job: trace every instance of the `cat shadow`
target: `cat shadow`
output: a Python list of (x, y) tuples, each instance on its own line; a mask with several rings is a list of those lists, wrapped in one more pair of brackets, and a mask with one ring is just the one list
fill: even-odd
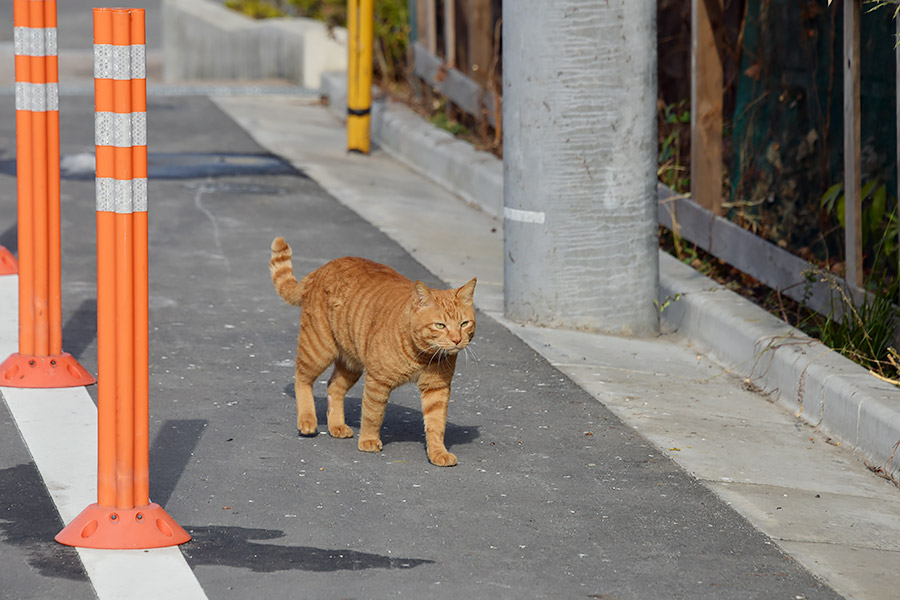
[[(382, 443), (386, 446), (392, 443), (419, 442), (424, 446), (425, 440), (423, 416), (421, 410), (393, 402), (389, 399), (381, 432)], [(451, 450), (454, 445), (470, 444), (480, 437), (479, 426), (455, 424), (448, 419), (445, 432), (445, 446)], [(348, 395), (345, 399), (345, 423), (354, 430), (354, 436), (358, 436), (361, 417), (361, 397)], [(325, 396), (315, 396), (316, 413), (320, 431), (327, 431), (327, 401)], [(284, 389), (289, 396), (294, 397), (293, 384)], [(453, 406), (451, 401), (451, 415)]]

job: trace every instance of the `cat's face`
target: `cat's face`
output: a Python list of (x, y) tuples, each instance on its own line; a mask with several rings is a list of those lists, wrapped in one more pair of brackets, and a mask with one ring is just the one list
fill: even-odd
[(475, 313), (473, 305), (473, 297), (476, 280), (474, 279), (459, 289), (443, 290), (432, 290), (420, 282), (416, 282), (413, 293), (413, 311), (411, 319), (411, 326), (414, 340), (419, 349), (425, 351), (442, 351), (448, 354), (456, 354), (468, 345), (475, 333)]

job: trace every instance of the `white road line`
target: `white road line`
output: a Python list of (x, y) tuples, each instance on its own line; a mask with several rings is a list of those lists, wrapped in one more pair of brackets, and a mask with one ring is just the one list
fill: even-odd
[[(85, 508), (96, 500), (97, 432), (97, 410), (85, 388), (41, 389), (24, 389), (4, 387), (0, 390), (63, 521), (66, 525)], [(100, 600), (154, 600), (160, 598), (176, 600), (202, 600), (207, 598), (195, 576), (178, 548), (124, 551), (83, 549), (79, 548), (78, 553)], [(0, 276), (0, 305), (4, 316), (17, 314), (17, 276)], [(0, 361), (18, 349), (16, 319), (0, 318)]]

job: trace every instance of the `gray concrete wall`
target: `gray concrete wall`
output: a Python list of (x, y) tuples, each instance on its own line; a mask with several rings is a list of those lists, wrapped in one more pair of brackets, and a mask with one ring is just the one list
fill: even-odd
[(336, 28), (330, 31), (322, 22), (303, 18), (253, 20), (210, 0), (163, 0), (164, 78), (167, 83), (204, 80), (241, 80), (286, 79), (311, 89), (320, 89), (321, 76), (324, 71), (347, 69), (346, 29)]
[(628, 334), (652, 334), (658, 330), (658, 311), (654, 308), (658, 286), (656, 180), (656, 3), (651, 0), (565, 0), (510, 0), (504, 3), (503, 42), (504, 225), (505, 231), (505, 312), (511, 320), (549, 326)]

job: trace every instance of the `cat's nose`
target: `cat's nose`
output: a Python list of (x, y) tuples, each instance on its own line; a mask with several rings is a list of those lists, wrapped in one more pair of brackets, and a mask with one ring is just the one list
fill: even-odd
[(451, 342), (455, 343), (453, 344), (458, 346), (461, 341), (461, 335), (457, 335), (455, 336), (451, 336)]

